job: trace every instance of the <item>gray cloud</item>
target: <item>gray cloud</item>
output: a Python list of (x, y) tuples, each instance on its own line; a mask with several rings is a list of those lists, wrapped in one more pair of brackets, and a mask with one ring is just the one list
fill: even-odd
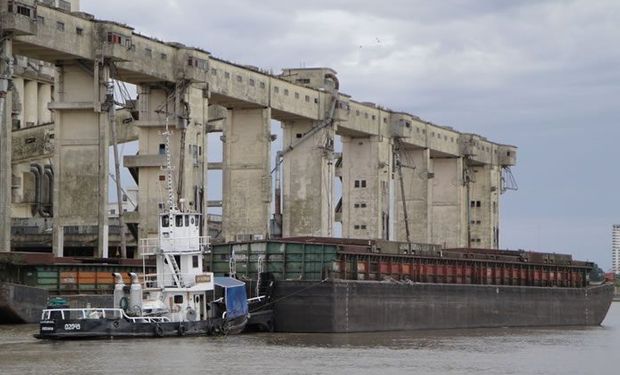
[(371, 101), (419, 115), (426, 119), (464, 131), (481, 133), (494, 141), (519, 145), (519, 164), (514, 170), (522, 190), (504, 196), (503, 213), (503, 247), (569, 251), (609, 267), (611, 223), (620, 221), (618, 160), (620, 76), (620, 3), (612, 0), (574, 1), (419, 1), (399, 0), (387, 2), (318, 0), (311, 2), (267, 0), (259, 2), (246, 0), (223, 2), (188, 0), (181, 1), (111, 0), (104, 1), (82, 0), (83, 9), (105, 19), (114, 19), (136, 27), (139, 32), (204, 48), (217, 57), (279, 71), (281, 67), (328, 66), (338, 71), (343, 90), (358, 99)]

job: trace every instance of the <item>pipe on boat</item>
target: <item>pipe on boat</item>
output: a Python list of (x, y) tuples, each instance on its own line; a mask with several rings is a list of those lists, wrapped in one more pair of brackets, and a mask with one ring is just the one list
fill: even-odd
[(131, 272), (129, 274), (131, 278), (131, 283), (129, 301), (129, 308), (131, 312), (137, 315), (141, 315), (142, 311), (142, 300), (143, 302), (142, 293), (142, 288), (137, 273)]
[(115, 284), (113, 300), (114, 300), (114, 308), (123, 308), (121, 305), (121, 299), (126, 298), (125, 295), (125, 290), (124, 292), (125, 285), (121, 274), (119, 273), (113, 273), (113, 275), (115, 279)]

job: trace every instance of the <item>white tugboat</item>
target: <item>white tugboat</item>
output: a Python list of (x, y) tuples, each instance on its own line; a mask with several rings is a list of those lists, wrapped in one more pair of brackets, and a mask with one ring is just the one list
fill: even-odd
[(114, 305), (106, 308), (93, 307), (76, 309), (63, 307), (43, 309), (40, 325), (40, 331), (35, 337), (42, 339), (57, 339), (111, 337), (151, 337), (240, 333), (248, 321), (248, 304), (245, 283), (231, 277), (214, 277), (213, 273), (203, 271), (203, 256), (209, 249), (208, 237), (201, 237), (199, 233), (200, 214), (185, 211), (181, 201), (181, 210), (177, 208), (173, 196), (168, 132), (166, 144), (168, 192), (168, 210), (160, 214), (158, 237), (140, 240), (139, 250), (145, 262), (155, 256), (156, 273), (139, 275), (131, 273), (131, 284), (126, 286), (120, 273), (115, 275)]

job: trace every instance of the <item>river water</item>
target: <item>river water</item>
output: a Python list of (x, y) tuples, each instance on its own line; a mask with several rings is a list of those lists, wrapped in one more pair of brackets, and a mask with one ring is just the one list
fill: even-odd
[(431, 374), (620, 374), (620, 302), (614, 302), (602, 327), (526, 329), (492, 329), (350, 334), (297, 334), (263, 333), (223, 337), (170, 338), (48, 342), (35, 340), (32, 335), (37, 329), (36, 325), (0, 326), (0, 374), (207, 374), (401, 374), (406, 373)]

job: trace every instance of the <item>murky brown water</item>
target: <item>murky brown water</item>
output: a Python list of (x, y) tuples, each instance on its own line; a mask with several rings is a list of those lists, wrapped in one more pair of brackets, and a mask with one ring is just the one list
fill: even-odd
[(353, 334), (258, 334), (223, 337), (106, 340), (92, 341), (42, 342), (31, 338), (37, 326), (0, 326), (0, 374), (210, 374), (397, 374), (406, 373), (429, 374), (620, 374), (620, 303), (615, 302), (602, 327), (543, 329), (503, 329)]

